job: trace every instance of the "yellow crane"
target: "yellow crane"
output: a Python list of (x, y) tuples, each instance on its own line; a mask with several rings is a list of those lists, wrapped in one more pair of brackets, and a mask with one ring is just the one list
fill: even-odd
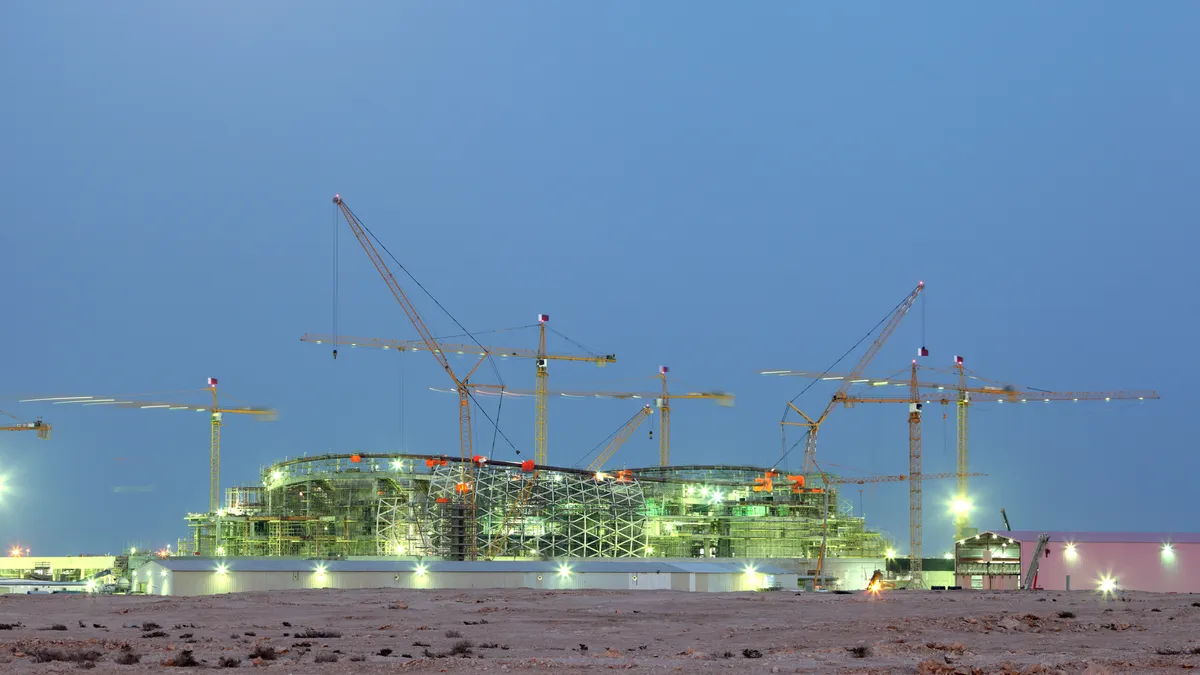
[[(1155, 400), (1161, 397), (1154, 391), (1052, 392), (1023, 389), (1009, 383), (994, 382), (980, 377), (965, 368), (963, 357), (956, 355), (952, 372), (957, 376), (955, 405), (956, 411), (956, 427), (957, 469), (960, 475), (955, 506), (955, 539), (962, 540), (969, 525), (970, 502), (967, 489), (968, 447), (968, 409), (972, 403), (993, 402), (1009, 402), (1096, 401), (1109, 402), (1117, 400)], [(985, 382), (980, 386), (968, 386), (968, 379)], [(950, 403), (943, 395), (938, 402), (944, 406)]]
[[(790, 400), (787, 405), (789, 409), (793, 410), (803, 418), (804, 422), (792, 422), (787, 419), (787, 408), (781, 425), (803, 426), (808, 429), (806, 441), (803, 471), (807, 473), (815, 470), (816, 445), (819, 428), (837, 404), (839, 395), (844, 394), (854, 381), (858, 379), (897, 328), (924, 289), (924, 282), (920, 281), (916, 287), (885, 319), (886, 324), (852, 370), (849, 377), (844, 380), (821, 414), (815, 420), (802, 411)], [(759, 371), (765, 374), (780, 373), (786, 371)], [(923, 346), (920, 353), (924, 354), (928, 352)]]
[[(921, 411), (924, 403), (936, 402), (945, 405), (958, 402), (959, 396), (952, 398), (947, 392), (938, 397), (923, 396), (917, 374), (917, 364), (913, 361), (908, 389), (910, 394), (904, 397), (842, 395), (843, 405), (852, 406), (857, 403), (907, 403), (909, 407), (910, 469), (910, 554), (913, 558), (914, 583), (920, 583), (922, 536), (922, 502), (920, 469), (922, 460), (921, 435)], [(994, 386), (988, 389), (967, 387), (964, 382), (961, 386), (967, 398), (976, 402), (993, 401), (997, 402), (1040, 400), (1047, 402), (1058, 400), (1112, 400), (1116, 398), (1146, 398), (1151, 392), (1024, 392), (1013, 387), (996, 391)], [(965, 489), (967, 474), (965, 470), (966, 454), (964, 444), (957, 473), (960, 489)], [(960, 494), (956, 501), (954, 511), (959, 520), (969, 509), (965, 494)], [(957, 533), (961, 534), (962, 522), (956, 522)]]
[[(666, 366), (661, 366), (656, 377), (662, 381), (661, 392), (573, 391), (560, 391), (546, 392), (546, 396), (560, 396), (570, 398), (633, 399), (653, 399), (661, 414), (660, 427), (660, 466), (670, 466), (670, 402), (674, 400), (713, 400), (725, 407), (733, 407), (735, 399), (734, 395), (720, 391), (676, 393), (669, 392), (667, 377), (669, 370)], [(525, 397), (538, 393), (519, 389), (511, 389), (498, 385), (472, 383), (468, 386), (478, 389), (482, 395)], [(431, 388), (436, 391), (446, 391), (441, 389)]]
[(4, 411), (0, 411), (0, 415), (11, 419), (12, 421), (0, 426), (0, 431), (36, 431), (38, 438), (44, 440), (49, 439), (52, 426), (44, 421), (39, 417), (33, 422), (26, 422)]
[(420, 337), (425, 346), (453, 382), (459, 399), (459, 428), (461, 461), (459, 465), (461, 473), (456, 489), (465, 525), (465, 548), (461, 553), (453, 552), (454, 557), (460, 555), (469, 560), (477, 560), (478, 552), (476, 507), (474, 477), (476, 464), (481, 463), (484, 458), (473, 455), (470, 400), (471, 395), (469, 382), (470, 378), (487, 357), (486, 352), (465, 376), (460, 377), (454, 370), (446, 356), (445, 351), (430, 331), (413, 304), (399, 284), (371, 239), (369, 232), (339, 195), (335, 195), (332, 200), (343, 216), (358, 241)]
[[(569, 361), (593, 363), (601, 367), (617, 362), (614, 354), (598, 355), (549, 354), (546, 349), (546, 329), (550, 315), (538, 314), (539, 337), (537, 350), (513, 348), (439, 342), (440, 349), (449, 354), (470, 354), (485, 357), (489, 354), (505, 358), (534, 359), (536, 367), (536, 379), (537, 395), (535, 405), (535, 462), (540, 465), (548, 464), (548, 361)], [(424, 341), (401, 340), (323, 335), (306, 333), (300, 339), (304, 342), (374, 348), (399, 352), (418, 351), (426, 347)]]
[(226, 414), (251, 415), (266, 420), (273, 420), (277, 414), (272, 408), (252, 406), (222, 406), (218, 399), (217, 378), (208, 378), (207, 386), (204, 391), (211, 395), (212, 406), (203, 406), (192, 403), (176, 403), (159, 400), (142, 400), (135, 397), (117, 396), (61, 396), (26, 399), (21, 402), (44, 402), (59, 405), (102, 406), (156, 410), (206, 412), (210, 414), (210, 460), (209, 513), (216, 513), (220, 508), (220, 465), (222, 417)]
[[(1123, 390), (1092, 392), (1045, 392), (985, 378), (965, 368), (963, 356), (955, 355), (953, 368), (949, 370), (935, 367), (918, 366), (918, 370), (953, 375), (954, 382), (937, 381), (922, 374), (917, 386), (928, 393), (921, 395), (926, 404), (955, 405), (956, 412), (957, 484), (953, 508), (955, 519), (955, 540), (961, 540), (969, 527), (970, 501), (968, 487), (969, 468), (968, 423), (968, 409), (974, 403), (988, 402), (1013, 403), (1066, 401), (1077, 402), (1083, 401), (1158, 400), (1159, 396), (1154, 390)], [(898, 378), (894, 374), (877, 377), (859, 376), (851, 384), (870, 388), (887, 387), (910, 387), (909, 378)], [(840, 373), (805, 371), (759, 371), (764, 374), (820, 379), (831, 381), (846, 380), (852, 377), (847, 373)], [(884, 402), (910, 402), (908, 398), (885, 397)], [(849, 406), (863, 398), (846, 396), (844, 402)]]

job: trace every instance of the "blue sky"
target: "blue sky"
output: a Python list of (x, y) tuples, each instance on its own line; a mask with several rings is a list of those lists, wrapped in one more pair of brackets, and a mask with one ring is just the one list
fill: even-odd
[[(427, 390), (449, 382), (428, 356), (344, 350), (338, 360), (298, 336), (331, 330), (332, 238), (340, 231), (340, 332), (405, 339), (417, 337), (329, 202), (336, 191), (454, 316), (475, 332), (530, 324), (544, 311), (561, 334), (620, 360), (608, 369), (555, 363), (551, 388), (651, 388), (658, 364), (668, 364), (679, 388), (720, 388), (738, 395), (735, 409), (681, 401), (672, 420), (673, 457), (678, 463), (772, 463), (780, 456), (780, 416), (802, 382), (756, 376), (758, 368), (824, 369), (924, 279), (928, 364), (947, 367), (957, 353), (980, 375), (1053, 390), (1157, 388), (1161, 402), (975, 408), (971, 440), (979, 525), (996, 526), (1003, 506), (1019, 530), (1191, 530), (1196, 366), (1194, 302), (1200, 103), (1192, 28), (1200, 18), (1195, 3), (1010, 3), (1000, 7), (935, 3), (662, 2), (6, 3), (0, 9), (0, 121), (3, 281), (8, 303), (0, 409), (55, 424), (52, 441), (16, 433), (0, 438), (0, 469), (11, 488), (0, 501), (0, 546), (18, 542), (44, 554), (102, 553), (136, 541), (159, 546), (186, 534), (182, 514), (207, 506), (207, 420), (142, 411), (17, 404), (22, 395), (137, 393), (200, 389), (211, 375), (237, 400), (279, 407), (277, 423), (230, 419), (224, 432), (224, 486), (255, 483), (260, 467), (288, 456), (336, 451), (458, 452), (454, 397)], [(906, 408), (863, 406), (834, 412), (820, 436), (823, 461), (872, 475), (908, 472)], [(570, 465), (625, 421), (636, 403), (552, 401), (550, 460)], [(869, 521), (908, 546), (906, 486), (885, 483), (860, 494)], [(930, 411), (924, 428), (926, 472), (954, 470), (953, 421)], [(926, 552), (946, 550), (953, 532), (943, 507), (953, 481), (926, 484)], [(921, 341), (921, 313), (913, 312), (876, 360), (872, 373), (904, 368)], [(500, 428), (527, 456), (532, 452), (533, 403), (506, 402)], [(632, 466), (654, 464), (658, 447), (639, 431), (615, 458)], [(436, 335), (458, 332), (427, 298), (413, 294)], [(533, 387), (532, 363), (501, 364), (508, 386)], [(505, 346), (535, 346), (529, 329), (479, 338)], [(816, 387), (799, 404), (818, 411), (830, 389)], [(502, 441), (494, 456), (514, 457)]]

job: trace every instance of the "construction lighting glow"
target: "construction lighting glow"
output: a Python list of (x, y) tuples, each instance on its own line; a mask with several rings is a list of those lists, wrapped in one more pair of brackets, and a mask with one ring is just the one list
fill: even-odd
[(1075, 543), (1067, 543), (1065, 547), (1064, 554), (1069, 561), (1073, 561), (1077, 559), (1078, 555), (1077, 549)]
[(216, 549), (216, 555), (222, 557), (226, 555), (224, 546), (218, 546)]
[(948, 560), (952, 560), (955, 558), (954, 557), (953, 553), (948, 552), (943, 555), (944, 559)]
[(228, 570), (226, 563), (219, 563), (216, 569), (216, 574), (223, 576), (227, 574)]
[(743, 572), (746, 577), (746, 583), (753, 587), (757, 584), (756, 569), (753, 565), (746, 565), (743, 570)]
[(21, 557), (23, 553), (23, 549), (19, 546), (13, 546), (10, 550), (10, 557)]
[(419, 577), (423, 577), (427, 574), (427, 569), (424, 563), (418, 563), (415, 568), (414, 573)]
[(318, 579), (324, 579), (326, 575), (326, 569), (324, 565), (318, 565), (315, 569), (314, 573)]
[(87, 592), (95, 592), (96, 588), (96, 583), (94, 579), (89, 579), (86, 583), (86, 588)]
[(895, 550), (891, 548), (886, 550), (885, 555), (886, 559), (890, 560), (895, 558), (896, 554)]
[(277, 481), (281, 480), (283, 476), (282, 472), (279, 470), (274, 470), (271, 475), (272, 480)]
[(1099, 581), (1098, 586), (1098, 590), (1107, 595), (1115, 592), (1117, 585), (1117, 580), (1110, 576), (1103, 576)]
[(559, 564), (558, 571), (558, 575), (564, 578), (568, 577), (571, 573), (571, 569), (569, 565), (565, 562)]
[(956, 497), (951, 503), (950, 508), (952, 513), (957, 516), (964, 516), (968, 515), (972, 508), (972, 503), (967, 499), (963, 497)]
[(1161, 552), (1161, 556), (1164, 563), (1171, 563), (1174, 559), (1174, 553), (1173, 546), (1169, 543), (1165, 543), (1162, 547)]

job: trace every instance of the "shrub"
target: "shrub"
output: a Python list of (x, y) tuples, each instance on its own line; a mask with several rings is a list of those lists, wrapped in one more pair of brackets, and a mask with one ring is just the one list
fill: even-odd
[(249, 658), (254, 659), (261, 659), (265, 661), (275, 660), (277, 656), (276, 650), (272, 647), (259, 644), (255, 646), (254, 650), (249, 654)]

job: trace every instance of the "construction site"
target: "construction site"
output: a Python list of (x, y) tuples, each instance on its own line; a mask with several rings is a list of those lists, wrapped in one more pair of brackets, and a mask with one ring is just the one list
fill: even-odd
[(818, 559), (823, 545), (830, 556), (883, 559), (887, 546), (882, 537), (838, 505), (836, 484), (828, 488), (760, 490), (761, 468), (724, 466), (677, 466), (602, 472), (491, 462), (473, 468), (474, 519), (456, 496), (462, 473), (461, 460), (440, 457), (361, 454), (316, 456), (284, 461), (264, 469), (261, 486), (228, 488), (224, 507), (215, 514), (189, 514), (193, 537), (179, 541), (179, 553), (213, 556), (294, 556), (298, 557), (409, 556), (454, 560), (483, 559), (636, 558), (765, 558)]
[[(224, 404), (214, 377), (203, 391), (212, 405), (116, 396), (62, 396), (29, 398), (22, 402), (155, 410), (190, 410), (209, 413), (211, 435), (208, 509), (186, 514), (189, 535), (156, 557), (442, 560), (449, 561), (539, 561), (597, 559), (655, 559), (770, 560), (785, 565), (814, 588), (862, 588), (879, 581), (879, 570), (887, 570), (892, 586), (927, 587), (923, 550), (923, 484), (928, 480), (955, 479), (955, 539), (961, 542), (977, 534), (970, 521), (969, 462), (968, 412), (974, 404), (1158, 399), (1154, 391), (1058, 392), (1034, 390), (977, 376), (957, 356), (947, 370), (920, 364), (929, 351), (923, 344), (909, 367), (884, 375), (868, 373), (873, 361), (924, 293), (924, 281), (913, 287), (862, 341), (871, 340), (855, 364), (846, 371), (761, 370), (760, 375), (807, 380), (802, 394), (815, 386), (831, 386), (820, 414), (808, 415), (789, 400), (782, 426), (802, 429), (803, 470), (793, 474), (772, 466), (676, 465), (671, 462), (670, 425), (674, 402), (691, 399), (732, 406), (735, 397), (726, 391), (673, 391), (665, 365), (656, 372), (660, 386), (651, 391), (551, 391), (547, 364), (552, 361), (615, 364), (615, 354), (550, 353), (546, 346), (549, 315), (537, 314), (537, 348), (488, 347), (477, 342), (451, 343), (435, 338), (380, 251), (386, 251), (338, 195), (334, 204), (420, 339), (406, 340), (303, 334), (303, 342), (341, 347), (427, 353), (448, 376), (446, 392), (457, 396), (460, 446), (454, 454), (354, 452), (288, 458), (264, 467), (256, 478), (221, 490), (221, 437), (227, 415), (274, 419), (271, 407)], [(846, 478), (820, 468), (817, 450), (818, 433), (834, 409), (872, 403), (906, 406), (908, 414), (909, 471), (905, 474)], [(586, 467), (555, 466), (547, 455), (548, 400), (555, 396), (649, 401), (616, 431)], [(472, 446), (473, 411), (482, 397), (533, 397), (534, 401), (534, 459), (518, 462), (491, 460)], [(871, 529), (838, 494), (840, 485), (897, 482), (908, 484), (910, 525), (906, 547)], [(922, 416), (929, 405), (955, 410), (957, 465), (954, 473), (926, 474), (922, 467)], [(658, 416), (659, 464), (653, 467), (610, 469), (611, 459), (633, 432), (651, 416)], [(491, 359), (525, 359), (533, 364), (536, 388), (524, 390), (472, 380), (480, 365)], [(50, 425), (40, 419), (4, 428), (49, 437)], [(452, 365), (447, 354), (478, 356), (478, 361), (466, 373)], [(890, 564), (898, 549), (908, 549), (904, 566)]]

